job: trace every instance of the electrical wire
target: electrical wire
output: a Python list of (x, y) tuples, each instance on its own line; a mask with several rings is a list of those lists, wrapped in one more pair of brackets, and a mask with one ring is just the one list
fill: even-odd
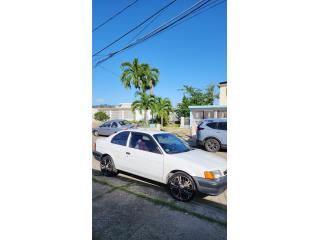
[[(100, 60), (95, 64), (98, 65), (114, 56), (119, 53), (124, 51), (153, 37), (170, 28), (177, 25), (178, 22), (184, 19), (192, 14), (198, 13), (198, 11), (206, 9), (206, 7), (210, 6), (213, 4), (218, 2), (218, 0), (211, 2), (213, 0), (201, 0), (195, 4), (175, 17), (171, 19), (154, 30), (142, 37), (138, 39), (132, 43), (117, 51), (113, 52), (109, 54), (104, 58)], [(214, 7), (218, 5), (219, 4), (216, 4), (211, 7)]]
[(124, 11), (139, 1), (137, 0), (135, 0), (135, 1), (128, 5), (124, 8), (109, 18), (100, 24), (91, 31), (94, 32), (110, 21), (116, 17), (117, 16), (124, 12)]
[(153, 14), (136, 26), (118, 38), (114, 41), (109, 44), (93, 54), (93, 57), (100, 53), (111, 46), (115, 43), (119, 41), (124, 37), (146, 23), (148, 21), (158, 14), (163, 11), (175, 2), (178, 0), (174, 0), (172, 1), (163, 7)]

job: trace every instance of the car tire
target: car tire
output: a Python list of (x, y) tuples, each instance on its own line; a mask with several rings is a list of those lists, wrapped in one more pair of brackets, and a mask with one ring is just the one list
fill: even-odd
[(220, 150), (221, 149), (221, 145), (219, 141), (217, 139), (213, 138), (210, 138), (206, 140), (204, 144), (205, 149), (209, 152), (216, 152)]
[(99, 136), (99, 134), (97, 130), (96, 129), (93, 133), (94, 136)]
[(192, 177), (187, 174), (183, 172), (176, 172), (169, 178), (168, 183), (168, 189), (171, 196), (178, 201), (187, 202), (191, 201), (197, 193), (197, 189), (194, 181)]
[(114, 176), (118, 175), (118, 171), (115, 167), (113, 160), (109, 155), (105, 155), (107, 156), (103, 156), (100, 162), (100, 170), (102, 174), (103, 175), (111, 177)]

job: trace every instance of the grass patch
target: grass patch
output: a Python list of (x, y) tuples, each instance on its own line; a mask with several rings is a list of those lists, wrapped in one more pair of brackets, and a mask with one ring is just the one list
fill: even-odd
[(132, 194), (138, 197), (148, 201), (156, 205), (163, 206), (170, 208), (170, 209), (184, 213), (186, 213), (190, 215), (209, 222), (219, 224), (225, 227), (227, 226), (227, 222), (214, 219), (198, 213), (189, 210), (183, 207), (179, 206), (173, 201), (167, 201), (159, 198), (151, 197), (145, 194), (132, 191), (128, 189), (129, 185), (121, 186), (116, 186), (108, 182), (99, 180), (93, 177), (92, 180), (97, 183), (103, 184), (121, 191), (123, 191), (127, 193)]

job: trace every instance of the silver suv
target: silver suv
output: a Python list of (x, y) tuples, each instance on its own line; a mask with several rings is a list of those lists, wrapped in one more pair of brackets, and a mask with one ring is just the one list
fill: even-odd
[(227, 119), (225, 118), (212, 118), (210, 119), (205, 119), (199, 123), (198, 127), (197, 128), (197, 145), (200, 146), (204, 146), (207, 151), (211, 152), (215, 152), (220, 150), (221, 149), (226, 149), (227, 147)]

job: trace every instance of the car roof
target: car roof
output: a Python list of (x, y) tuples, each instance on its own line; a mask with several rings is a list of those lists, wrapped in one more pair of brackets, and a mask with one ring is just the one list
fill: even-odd
[(160, 134), (168, 133), (170, 132), (166, 132), (157, 130), (144, 129), (141, 129), (137, 128), (139, 129), (131, 129), (125, 130), (123, 131), (128, 131), (142, 133), (151, 134), (149, 135)]
[(128, 120), (120, 119), (112, 119), (114, 120), (110, 120), (106, 121), (106, 123), (115, 122), (126, 121)]
[(216, 122), (226, 122), (227, 120), (227, 118), (209, 118), (201, 120), (204, 121), (208, 121), (213, 122), (211, 121)]

